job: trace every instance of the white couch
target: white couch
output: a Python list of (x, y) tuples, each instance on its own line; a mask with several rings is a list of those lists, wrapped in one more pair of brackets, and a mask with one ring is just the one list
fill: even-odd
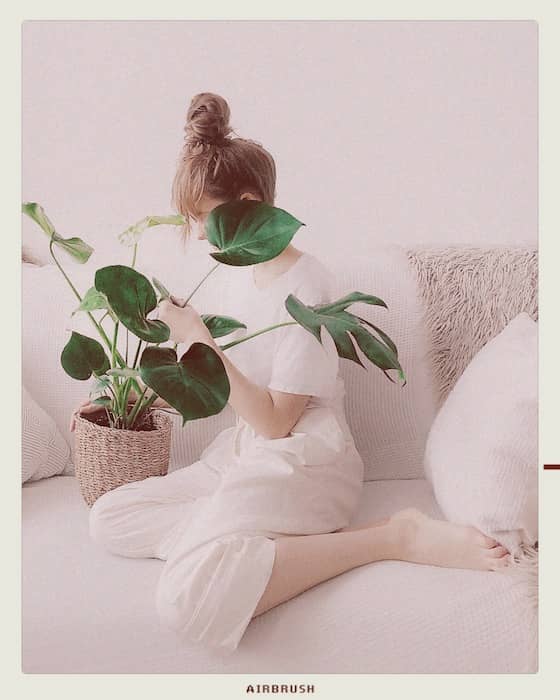
[[(163, 561), (127, 559), (108, 554), (88, 537), (88, 510), (71, 473), (25, 484), (23, 494), (23, 671), (30, 673), (521, 673), (536, 672), (533, 622), (526, 616), (525, 592), (508, 575), (386, 561), (360, 567), (313, 588), (252, 621), (237, 651), (229, 656), (182, 644), (158, 620), (153, 597)], [(356, 289), (383, 297), (390, 309), (364, 309), (395, 341), (409, 383), (403, 388), (390, 384), (374, 366), (366, 372), (344, 360), (340, 367), (346, 383), (348, 419), (367, 467), (362, 500), (352, 523), (383, 518), (398, 509), (414, 506), (435, 517), (442, 517), (423, 469), (423, 453), (428, 433), (441, 401), (465, 366), (465, 344), (457, 354), (453, 343), (446, 345), (437, 334), (437, 316), (430, 296), (434, 275), (450, 276), (448, 250), (407, 251), (395, 245), (377, 249), (369, 259), (325, 261), (337, 274), (340, 293)], [(69, 379), (58, 363), (69, 325), (90, 333), (85, 318), (68, 318), (75, 303), (55, 267), (23, 265), (23, 381), (36, 400), (53, 418), (71, 445), (67, 425), (71, 409), (88, 394), (86, 384)], [(536, 314), (536, 253), (528, 249), (461, 250), (467, 263), (451, 271), (470, 279), (477, 265), (501, 264), (500, 289), (495, 290), (491, 324), (482, 306), (489, 290), (478, 289), (474, 278), (471, 293), (447, 314), (458, 314), (454, 327), (460, 327), (465, 305), (481, 315), (480, 329), (464, 328), (477, 341), (466, 344), (474, 352), (521, 310)], [(182, 431), (177, 423), (173, 434), (171, 470), (191, 463), (216, 432), (233, 421), (228, 409), (219, 416), (188, 424)], [(219, 312), (219, 300), (228, 293), (225, 278), (217, 275), (213, 284), (202, 289), (193, 302), (200, 312)], [(82, 292), (91, 284), (96, 266), (94, 258), (86, 268), (68, 265)], [(174, 270), (152, 270), (177, 294), (182, 277)], [(208, 265), (199, 260), (187, 262), (199, 279)]]

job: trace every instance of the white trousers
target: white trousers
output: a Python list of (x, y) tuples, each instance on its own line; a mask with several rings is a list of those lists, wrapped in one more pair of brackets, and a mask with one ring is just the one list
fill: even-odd
[(269, 580), (275, 556), (275, 539), (282, 536), (327, 533), (346, 526), (357, 505), (362, 486), (363, 466), (343, 417), (330, 407), (308, 408), (287, 438), (268, 440), (256, 434), (248, 424), (239, 418), (237, 425), (221, 432), (195, 463), (160, 477), (153, 477), (121, 486), (101, 496), (90, 510), (90, 533), (93, 539), (115, 554), (130, 557), (158, 558), (166, 561), (156, 590), (156, 608), (161, 620), (177, 631), (183, 640), (200, 642), (214, 648), (234, 650), (243, 636)]

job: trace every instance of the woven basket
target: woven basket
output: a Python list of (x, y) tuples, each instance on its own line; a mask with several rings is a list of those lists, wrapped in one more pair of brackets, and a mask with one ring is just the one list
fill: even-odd
[(89, 507), (103, 494), (124, 484), (141, 480), (153, 476), (161, 476), (167, 473), (169, 463), (171, 434), (171, 420), (167, 415), (153, 410), (151, 416), (156, 429), (139, 431), (121, 430), (99, 425), (81, 416), (76, 416), (74, 455), (75, 472), (85, 501)]

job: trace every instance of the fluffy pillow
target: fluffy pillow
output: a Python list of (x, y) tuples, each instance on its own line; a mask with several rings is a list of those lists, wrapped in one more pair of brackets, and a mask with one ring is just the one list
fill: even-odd
[(63, 473), (69, 462), (70, 454), (70, 448), (59, 431), (54, 421), (34, 400), (24, 386), (22, 392), (22, 483), (29, 481), (34, 481)]
[(497, 540), (514, 554), (519, 554), (522, 544), (533, 545), (538, 537), (537, 500), (538, 486), (538, 410), (537, 397), (538, 325), (523, 311), (478, 352), (454, 386), (438, 413), (428, 436), (424, 461), (425, 470), (443, 514), (450, 521), (474, 526)]

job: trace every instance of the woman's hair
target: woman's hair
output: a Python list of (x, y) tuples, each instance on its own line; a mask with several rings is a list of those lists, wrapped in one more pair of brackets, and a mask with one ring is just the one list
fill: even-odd
[(214, 93), (199, 93), (192, 98), (186, 117), (184, 144), (172, 187), (172, 201), (177, 211), (184, 216), (187, 222), (182, 232), (188, 237), (190, 233), (190, 217), (199, 217), (198, 203), (203, 195), (228, 201), (237, 199), (245, 192), (250, 192), (263, 201), (273, 205), (275, 199), (276, 169), (273, 157), (258, 142), (233, 136), (233, 130), (229, 123), (230, 109), (225, 99)]

